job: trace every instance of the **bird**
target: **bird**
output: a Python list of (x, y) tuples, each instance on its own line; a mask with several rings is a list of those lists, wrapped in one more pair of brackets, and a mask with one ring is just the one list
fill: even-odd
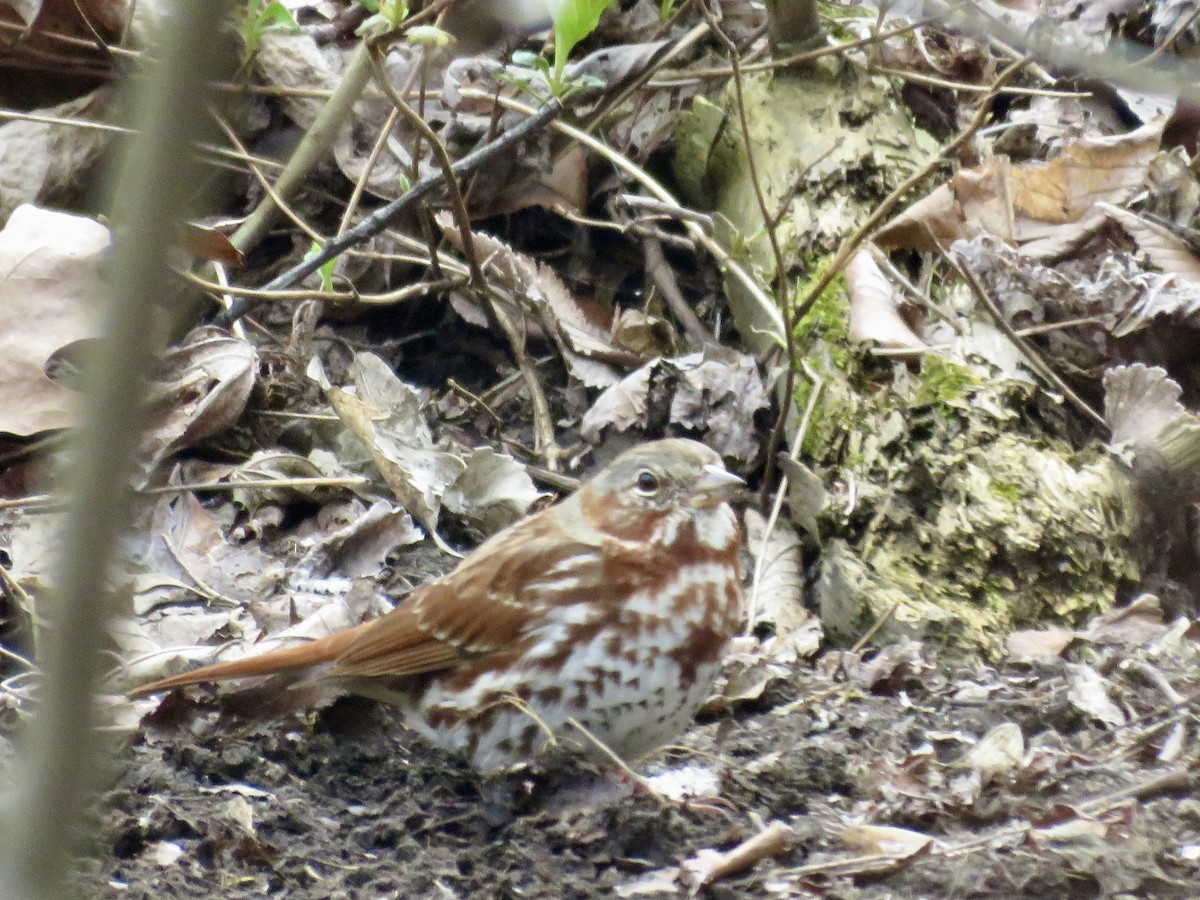
[(481, 544), (445, 576), (422, 585), (384, 616), (310, 642), (199, 668), (155, 681), (129, 692), (136, 698), (203, 683), (286, 674), (295, 685), (312, 683), (396, 704), (410, 727), (435, 746), (458, 753), (484, 774), (525, 767), (564, 738), (594, 758), (600, 755), (583, 731), (626, 762), (635, 762), (683, 732), (712, 688), (725, 648), (741, 622), (741, 525), (730, 502), (745, 485), (706, 444), (681, 437), (642, 443), (623, 452), (565, 500), (514, 523)]

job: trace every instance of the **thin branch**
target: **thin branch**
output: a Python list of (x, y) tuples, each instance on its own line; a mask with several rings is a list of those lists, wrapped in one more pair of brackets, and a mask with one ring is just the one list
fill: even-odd
[[(442, 186), (446, 175), (439, 171), (422, 180), (402, 195), (379, 209), (339, 237), (326, 242), (320, 252), (292, 267), (264, 286), (264, 290), (276, 290), (291, 287), (348, 249), (366, 241), (383, 231), (404, 213), (409, 207)], [(532, 134), (543, 128), (561, 112), (563, 105), (556, 99), (550, 99), (539, 111), (528, 110), (531, 114), (527, 119), (506, 132), (494, 141), (478, 148), (456, 162), (450, 169), (456, 177), (475, 171), (503, 154)], [(235, 301), (229, 309), (217, 315), (213, 322), (225, 327), (247, 313), (252, 304)]]

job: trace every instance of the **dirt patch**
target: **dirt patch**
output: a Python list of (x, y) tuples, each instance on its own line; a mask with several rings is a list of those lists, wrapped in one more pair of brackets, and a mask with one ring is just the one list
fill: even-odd
[[(698, 725), (673, 749), (638, 767), (648, 775), (687, 766), (708, 767), (718, 775), (718, 796), (669, 805), (615, 777), (562, 761), (541, 772), (483, 781), (457, 760), (423, 746), (384, 706), (346, 699), (310, 717), (218, 732), (216, 711), (201, 712), (185, 730), (150, 729), (125, 750), (126, 771), (106, 798), (99, 840), (79, 879), (82, 895), (101, 897), (541, 897), (684, 896), (687, 883), (678, 866), (705, 848), (726, 849), (754, 834), (762, 821), (781, 820), (797, 833), (792, 849), (702, 889), (704, 896), (730, 898), (818, 894), (829, 897), (1193, 897), (1200, 893), (1200, 803), (1189, 796), (1196, 749), (1169, 736), (1196, 728), (1191, 707), (1164, 703), (1158, 687), (1133, 672), (1109, 676), (1130, 719), (1124, 727), (1102, 726), (1071, 702), (1072, 663), (1007, 669), (939, 667), (899, 680), (898, 690), (876, 695), (826, 661), (775, 685), (756, 706)], [(935, 839), (927, 848), (899, 862), (867, 869), (844, 864), (867, 853), (847, 845), (846, 827), (864, 824), (897, 826)], [(1000, 726), (1018, 729), (1024, 743), (1020, 761), (984, 778), (968, 753)], [(1175, 686), (1196, 681), (1194, 668), (1165, 671)]]

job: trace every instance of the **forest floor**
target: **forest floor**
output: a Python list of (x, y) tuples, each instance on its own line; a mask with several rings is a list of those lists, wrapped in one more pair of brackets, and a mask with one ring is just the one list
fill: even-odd
[[(210, 702), (198, 720), (189, 701), (185, 728), (171, 723), (171, 702), (120, 757), (125, 770), (105, 800), (101, 834), (80, 883), (88, 896), (117, 897), (643, 897), (700, 895), (713, 898), (772, 897), (1195, 897), (1200, 886), (1200, 809), (1190, 775), (1164, 751), (1170, 729), (1195, 713), (1171, 703), (1143, 672), (1118, 673), (1113, 700), (1131, 713), (1128, 727), (1104, 727), (1082, 711), (1072, 663), (960, 668), (927, 664), (914, 655), (867, 661), (832, 653), (772, 684), (756, 702), (698, 724), (673, 747), (636, 767), (656, 785), (687, 785), (701, 796), (668, 801), (614, 773), (599, 773), (566, 758), (541, 771), (484, 781), (456, 759), (430, 749), (406, 731), (389, 709), (368, 701), (343, 700), (308, 718), (247, 726), (235, 737), (212, 728), (219, 715)], [(704, 884), (714, 853), (740, 844), (769, 823), (786, 823), (786, 834), (770, 855)]]

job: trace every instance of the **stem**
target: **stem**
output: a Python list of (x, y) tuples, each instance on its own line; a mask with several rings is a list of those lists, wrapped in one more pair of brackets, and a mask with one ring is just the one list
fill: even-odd
[(167, 324), (154, 308), (169, 288), (166, 259), (197, 173), (191, 144), (204, 120), (204, 91), (225, 43), (213, 38), (214, 25), (225, 11), (204, 0), (178, 0), (165, 22), (155, 57), (166, 62), (142, 70), (134, 82), (139, 125), (112, 191), (115, 249), (102, 334), (90, 366), (89, 391), (80, 426), (72, 438), (63, 483), (69, 490), (51, 621), (47, 630), (42, 703), (23, 738), (16, 779), (0, 824), (6, 831), (0, 843), (0, 895), (28, 900), (48, 900), (75, 896), (66, 886), (74, 841), (82, 836), (81, 823), (88, 821), (102, 766), (94, 693), (105, 666), (100, 647), (114, 598), (110, 584), (118, 539), (132, 521), (133, 492), (130, 483), (146, 396), (145, 372), (155, 352), (165, 344)]

